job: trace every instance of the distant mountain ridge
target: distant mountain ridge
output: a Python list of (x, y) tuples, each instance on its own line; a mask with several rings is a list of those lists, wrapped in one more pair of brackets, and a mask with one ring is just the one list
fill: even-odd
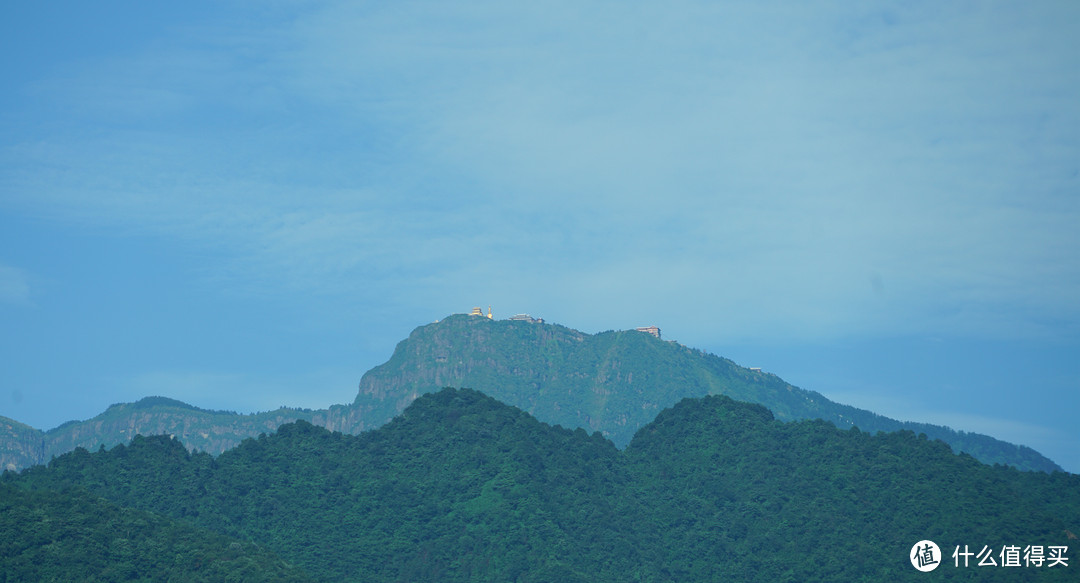
[(282, 408), (272, 411), (249, 414), (202, 409), (167, 397), (146, 397), (133, 403), (113, 404), (102, 413), (88, 420), (67, 422), (49, 431), (42, 431), (0, 415), (0, 470), (14, 470), (47, 462), (50, 458), (80, 447), (91, 450), (126, 443), (136, 435), (165, 435), (177, 437), (190, 449), (217, 454), (237, 446), (243, 439), (274, 431), (283, 424), (303, 420), (334, 430), (346, 430), (335, 421), (348, 418), (345, 406), (337, 405), (321, 410)]
[(929, 424), (896, 421), (871, 412), (832, 402), (819, 393), (794, 387), (777, 376), (740, 366), (730, 360), (636, 331), (616, 331), (588, 334), (559, 325), (519, 320), (499, 320), (455, 314), (433, 324), (418, 327), (396, 347), (391, 359), (363, 374), (354, 403), (317, 410), (283, 408), (273, 411), (248, 415), (199, 409), (173, 399), (150, 397), (131, 404), (115, 405), (91, 420), (67, 423), (46, 433), (0, 416), (0, 468), (14, 469), (40, 463), (76, 447), (91, 449), (128, 442), (136, 433), (175, 435), (189, 448), (217, 454), (237, 445), (243, 438), (270, 432), (286, 422), (301, 420), (336, 431), (353, 434), (383, 426), (419, 396), (448, 386), (475, 388), (549, 423), (598, 431), (623, 448), (638, 429), (683, 398), (722, 394), (738, 400), (765, 405), (780, 421), (821, 418), (845, 429), (855, 426), (866, 432), (908, 430), (947, 442), (955, 452), (966, 452), (987, 464), (1002, 463), (1026, 470), (1057, 471), (1061, 468), (1031, 448), (1010, 444), (984, 435), (960, 432)]

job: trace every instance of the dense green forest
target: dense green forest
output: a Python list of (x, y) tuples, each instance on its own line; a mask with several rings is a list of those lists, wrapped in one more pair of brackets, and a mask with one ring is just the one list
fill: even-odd
[(205, 582), (209, 583), (259, 581), (274, 582), (303, 582), (313, 580), (257, 544), (239, 541), (180, 521), (143, 511), (123, 508), (73, 486), (57, 491), (44, 489), (24, 490), (0, 483), (0, 582), (67, 581), (93, 582), (132, 581)]
[[(476, 391), (448, 389), (422, 397), (383, 428), (352, 437), (301, 422), (282, 426), (276, 434), (248, 440), (218, 457), (189, 453), (179, 442), (164, 436), (134, 439), (130, 444), (92, 453), (81, 449), (19, 474), (5, 472), (3, 484), (45, 496), (78, 488), (123, 507), (148, 512), (259, 545), (322, 581), (879, 581), (888, 580), (1075, 581), (1077, 565), (1046, 567), (953, 567), (951, 554), (956, 545), (999, 550), (1005, 545), (1069, 546), (1080, 527), (1080, 475), (1023, 472), (954, 454), (947, 445), (907, 432), (873, 435), (855, 429), (843, 431), (824, 421), (778, 422), (766, 408), (718, 396), (686, 400), (658, 415), (622, 452), (599, 434), (550, 426)], [(947, 563), (930, 575), (917, 572), (907, 560), (912, 544), (926, 538), (939, 543)], [(6, 528), (26, 547), (18, 519)]]

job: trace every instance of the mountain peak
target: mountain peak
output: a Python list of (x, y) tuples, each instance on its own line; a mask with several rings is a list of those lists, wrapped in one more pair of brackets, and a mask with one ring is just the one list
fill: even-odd
[(956, 452), (968, 451), (986, 463), (1003, 463), (1030, 470), (1055, 471), (1061, 468), (1033, 450), (977, 434), (959, 433), (945, 427), (897, 421), (831, 401), (822, 395), (790, 385), (777, 376), (741, 366), (729, 360), (636, 330), (608, 331), (590, 335), (561, 325), (523, 320), (494, 320), (460, 313), (415, 329), (397, 346), (390, 360), (363, 375), (353, 407), (357, 416), (377, 426), (390, 420), (419, 396), (447, 387), (474, 388), (527, 412), (544, 422), (601, 433), (620, 447), (627, 446), (639, 428), (651, 422), (658, 413), (685, 398), (724, 394), (734, 400), (760, 404), (777, 420), (823, 419), (844, 430), (855, 426), (867, 432), (908, 430), (948, 442)]
[(132, 403), (120, 403), (111, 405), (107, 410), (111, 410), (117, 408), (127, 408), (141, 410), (162, 407), (176, 408), (181, 409), (211, 413), (227, 413), (223, 411), (216, 411), (200, 408), (178, 400), (161, 396), (148, 396), (140, 399)]

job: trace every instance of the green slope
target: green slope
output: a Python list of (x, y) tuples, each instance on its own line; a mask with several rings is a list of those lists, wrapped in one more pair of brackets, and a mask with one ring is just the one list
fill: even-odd
[(679, 580), (709, 580), (713, 566), (693, 559), (708, 553), (735, 560), (723, 568), (731, 580), (846, 581), (928, 580), (910, 566), (907, 554), (915, 542), (930, 538), (944, 550), (948, 564), (933, 573), (935, 580), (1022, 581), (1071, 580), (1074, 571), (1007, 568), (954, 568), (950, 557), (956, 546), (989, 547), (999, 554), (1005, 545), (1069, 546), (1080, 517), (1080, 476), (1059, 472), (1049, 474), (981, 464), (967, 454), (955, 455), (946, 444), (906, 431), (873, 435), (854, 429), (843, 431), (821, 420), (778, 423), (765, 407), (713, 396), (677, 404), (643, 429), (626, 451), (645, 488), (644, 497), (657, 501), (658, 529), (669, 534), (665, 538), (666, 560)]
[[(873, 436), (857, 430), (841, 430), (821, 421), (778, 422), (766, 408), (718, 396), (685, 400), (644, 426), (624, 451), (596, 434), (552, 427), (476, 391), (447, 389), (418, 399), (392, 423), (358, 436), (332, 433), (304, 422), (285, 425), (276, 434), (249, 440), (217, 458), (187, 452), (177, 441), (162, 437), (135, 439), (130, 445), (96, 453), (79, 450), (17, 476), (8, 472), (3, 479), (24, 488), (55, 490), (76, 485), (121, 504), (184, 519), (226, 535), (254, 541), (325, 581), (926, 581), (905, 561), (912, 544), (928, 537), (950, 553), (954, 545), (1022, 545), (1069, 546), (1070, 534), (1080, 531), (1080, 477), (1062, 472), (1047, 474), (984, 465), (939, 443), (905, 432)], [(1073, 581), (1075, 567), (962, 569), (949, 566), (934, 573), (935, 580)]]
[(241, 581), (292, 582), (311, 581), (309, 577), (255, 544), (242, 542), (159, 515), (121, 507), (78, 489), (68, 488), (63, 491), (39, 490), (28, 491), (0, 483), (0, 582), (57, 581), (108, 582), (114, 581), (209, 582)]

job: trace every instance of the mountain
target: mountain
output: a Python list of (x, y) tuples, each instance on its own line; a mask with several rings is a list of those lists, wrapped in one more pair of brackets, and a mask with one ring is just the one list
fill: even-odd
[(406, 340), (398, 344), (390, 360), (363, 375), (353, 408), (358, 409), (365, 429), (389, 420), (419, 395), (448, 386), (477, 388), (546, 422), (598, 431), (623, 448), (638, 429), (653, 419), (657, 413), (684, 398), (718, 394), (766, 406), (779, 420), (824, 419), (843, 429), (855, 426), (866, 432), (907, 430), (949, 443), (954, 451), (968, 453), (988, 464), (1001, 463), (1027, 470), (1055, 471), (1061, 468), (1031, 448), (1014, 445), (983, 435), (956, 431), (936, 425), (898, 421), (831, 401), (819, 393), (794, 387), (775, 375), (737, 365), (730, 360), (637, 331), (612, 331), (591, 335), (557, 325), (457, 315), (414, 330)]
[(198, 409), (171, 399), (152, 397), (133, 404), (115, 405), (91, 420), (66, 424), (45, 433), (0, 417), (0, 467), (19, 468), (44, 462), (75, 447), (94, 448), (128, 442), (135, 433), (176, 435), (189, 448), (216, 454), (287, 422), (302, 420), (337, 431), (356, 433), (382, 426), (419, 396), (448, 386), (477, 388), (546, 422), (599, 432), (624, 448), (636, 431), (654, 418), (657, 413), (684, 398), (720, 394), (766, 406), (779, 420), (824, 419), (843, 429), (856, 426), (867, 432), (908, 430), (947, 442), (955, 451), (968, 453), (988, 464), (1000, 463), (1026, 470), (1055, 471), (1061, 468), (1031, 448), (1010, 444), (984, 435), (959, 432), (940, 426), (892, 420), (861, 409), (834, 403), (820, 394), (792, 386), (775, 375), (737, 365), (729, 360), (636, 331), (615, 331), (587, 334), (555, 324), (455, 315), (433, 324), (419, 327), (397, 346), (390, 360), (363, 374), (355, 402), (322, 410), (287, 409), (248, 415)]
[(642, 427), (623, 451), (597, 433), (552, 426), (477, 391), (447, 389), (418, 398), (388, 425), (354, 436), (326, 430), (303, 421), (283, 425), (276, 433), (249, 440), (217, 457), (190, 453), (177, 441), (164, 436), (135, 439), (128, 445), (94, 453), (80, 449), (18, 475), (5, 472), (0, 484), (35, 493), (79, 488), (121, 506), (185, 521), (197, 527), (262, 546), (322, 581), (657, 581), (923, 581), (927, 576), (910, 567), (909, 556), (914, 542), (930, 538), (944, 551), (935, 579), (1073, 581), (1076, 564), (988, 568), (953, 566), (952, 549), (992, 547), (995, 558), (1008, 547), (1040, 547), (1047, 557), (1060, 547), (1068, 564), (1073, 533), (1080, 530), (1080, 475), (1020, 471), (955, 454), (944, 444), (906, 431), (875, 435), (818, 421), (779, 422), (767, 408), (717, 395), (683, 400)]
[(0, 415), (0, 470), (14, 470), (34, 464), (43, 463), (46, 459), (44, 433), (32, 427)]
[(155, 396), (142, 398), (138, 402), (112, 405), (105, 412), (85, 421), (71, 421), (46, 432), (38, 430), (0, 415), (0, 469), (14, 470), (47, 462), (51, 457), (71, 451), (78, 447), (89, 449), (126, 443), (137, 434), (176, 436), (190, 449), (217, 454), (232, 448), (246, 438), (273, 431), (284, 423), (303, 420), (334, 429), (351, 430), (339, 426), (340, 421), (348, 418), (347, 407), (338, 405), (320, 410), (285, 408), (253, 414), (206, 410), (169, 398)]

